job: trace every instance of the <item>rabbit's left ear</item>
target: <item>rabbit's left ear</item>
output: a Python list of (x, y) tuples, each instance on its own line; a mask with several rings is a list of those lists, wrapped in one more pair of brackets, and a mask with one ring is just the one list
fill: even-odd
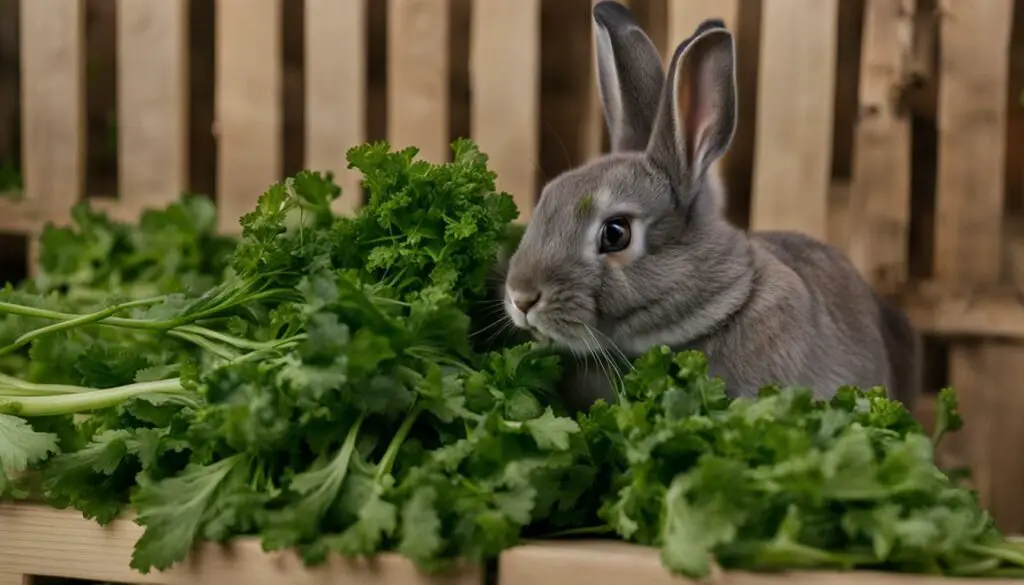
[(696, 179), (707, 171), (708, 167), (727, 150), (734, 136), (737, 123), (737, 105), (734, 44), (732, 35), (718, 20), (709, 20), (699, 25), (693, 37), (680, 43), (673, 55), (665, 84), (658, 114), (647, 151), (652, 160), (677, 182)]
[(654, 44), (641, 28), (628, 8), (612, 0), (603, 0), (593, 7), (598, 83), (613, 152), (643, 151), (648, 144), (664, 80), (663, 64)]

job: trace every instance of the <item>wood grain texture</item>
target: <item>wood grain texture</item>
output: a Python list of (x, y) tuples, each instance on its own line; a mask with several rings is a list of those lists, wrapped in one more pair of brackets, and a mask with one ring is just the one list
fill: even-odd
[(31, 2), (22, 2), (20, 8), (20, 40), (22, 176), (24, 204), (32, 208), (26, 211), (40, 218), (20, 230), (29, 236), (27, 265), (29, 276), (34, 276), (38, 255), (38, 235), (46, 221), (66, 219), (72, 205), (84, 196), (86, 176), (86, 157), (84, 3), (61, 0), (38, 0)]
[(858, 117), (855, 128), (851, 203), (855, 205), (854, 218), (850, 223), (851, 231), (848, 252), (851, 259), (868, 281), (883, 293), (895, 293), (906, 281), (910, 219), (911, 141), (909, 113), (901, 108), (902, 89), (908, 77), (913, 48), (912, 41), (915, 0), (867, 0), (861, 51)]
[(489, 166), (497, 175), (497, 189), (511, 193), (520, 211), (519, 222), (529, 221), (537, 196), (537, 177), (539, 165), (540, 57), (540, 0), (477, 0), (472, 6), (470, 72), (472, 93), (471, 114), (471, 135), (482, 151), (489, 156)]
[[(938, 160), (934, 263), (935, 280), (951, 291), (995, 285), (1001, 278), (1001, 263), (1009, 52), (1013, 10), (1013, 0), (987, 0), (983, 3), (941, 2), (938, 116)], [(990, 510), (1000, 528), (1015, 530), (1024, 528), (1024, 506), (1020, 505), (1020, 451), (1024, 446), (1024, 434), (1017, 432), (1024, 396), (1018, 382), (1024, 374), (1024, 347), (989, 341), (962, 342), (950, 349), (949, 378), (958, 395), (965, 423), (966, 460), (973, 473), (972, 481), (983, 506)]]
[(281, 0), (218, 0), (216, 4), (216, 65), (215, 118), (218, 160), (217, 195), (220, 229), (228, 234), (240, 232), (239, 218), (253, 209), (258, 198), (273, 184), (282, 179), (282, 20)]
[(669, 47), (666, 47), (665, 57), (666, 63), (677, 46), (683, 39), (690, 36), (701, 22), (709, 18), (721, 18), (725, 23), (726, 27), (735, 34), (739, 19), (740, 0), (687, 0), (682, 2), (669, 0), (667, 6)]
[[(347, 561), (334, 556), (317, 568), (304, 568), (298, 556), (291, 552), (264, 553), (258, 540), (243, 539), (224, 546), (211, 544), (202, 546), (185, 562), (163, 573), (140, 574), (128, 567), (133, 548), (143, 529), (128, 519), (120, 519), (103, 528), (74, 510), (59, 510), (43, 506), (0, 504), (0, 566), (4, 575), (53, 576), (107, 582), (170, 585), (211, 585), (242, 583), (249, 585), (326, 585), (332, 583), (351, 585), (483, 585), (483, 573), (480, 567), (463, 567), (452, 573), (432, 576), (419, 572), (412, 563), (394, 554), (381, 555), (373, 562)], [(22, 585), (4, 581), (0, 579), (0, 585)]]
[(188, 187), (189, 166), (188, 153), (188, 4), (186, 0), (168, 0), (161, 2), (140, 2), (136, 0), (118, 0), (116, 11), (117, 25), (117, 81), (119, 198), (133, 206), (161, 207), (178, 198)]
[(394, 148), (417, 147), (423, 159), (436, 163), (450, 161), (449, 118), (449, 20), (450, 0), (388, 0), (387, 59), (387, 118), (388, 138)]
[(61, 0), (34, 0), (22, 3), (20, 10), (21, 28), (22, 137), (24, 197), (53, 215), (66, 214), (70, 206), (83, 196), (85, 180), (84, 3)]
[[(498, 573), (498, 585), (532, 585), (544, 583), (560, 583), (564, 585), (604, 585), (641, 583), (645, 585), (681, 585), (695, 582), (670, 575), (662, 566), (658, 549), (609, 541), (562, 541), (541, 544), (529, 543), (506, 552), (499, 558)], [(1015, 580), (977, 580), (863, 572), (850, 573), (812, 572), (798, 572), (767, 574), (756, 574), (737, 572), (719, 573), (699, 582), (705, 585), (974, 585), (1019, 583)]]
[[(595, 25), (592, 9), (600, 0), (591, 0), (587, 13), (588, 23), (591, 33), (591, 60), (589, 64), (589, 82), (586, 95), (586, 114), (580, 134), (580, 151), (582, 162), (586, 162), (602, 154), (602, 146), (606, 131), (606, 122), (604, 117), (597, 71), (595, 36)], [(629, 0), (621, 0), (622, 4), (629, 6)]]
[(337, 182), (342, 188), (342, 195), (335, 203), (335, 210), (340, 213), (353, 213), (362, 204), (361, 174), (347, 168), (346, 150), (366, 142), (367, 72), (367, 0), (305, 0), (305, 167), (312, 170), (333, 171)]
[(831, 167), (838, 0), (764, 0), (762, 10), (761, 45), (757, 98), (758, 102), (751, 218), (751, 228), (758, 230), (790, 229), (824, 240), (827, 236), (827, 208)]
[(952, 337), (980, 337), (1024, 340), (1024, 304), (1019, 291), (1012, 287), (997, 286), (977, 288), (973, 290), (951, 289), (943, 282), (918, 282), (895, 296), (904, 310), (918, 329), (927, 334)]
[(978, 284), (994, 282), (999, 279), (1003, 205), (1009, 53), (1013, 8), (1013, 0), (986, 0), (980, 3), (942, 2), (939, 101), (938, 188), (937, 192), (934, 267), (936, 277), (953, 283)]

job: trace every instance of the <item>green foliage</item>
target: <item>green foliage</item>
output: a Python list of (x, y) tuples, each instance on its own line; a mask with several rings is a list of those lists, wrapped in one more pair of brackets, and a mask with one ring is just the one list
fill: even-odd
[(131, 563), (143, 573), (183, 561), (195, 543), (256, 535), (267, 549), (295, 548), (310, 565), (334, 553), (357, 558), (393, 550), (434, 571), (458, 558), (483, 562), (528, 536), (613, 533), (627, 540), (661, 547), (664, 564), (677, 574), (706, 576), (713, 562), (741, 568), (869, 568), (966, 574), (1003, 574), (1024, 567), (1024, 556), (1001, 539), (968, 491), (956, 486), (931, 461), (935, 442), (962, 426), (952, 391), (942, 392), (935, 436), (929, 440), (906, 410), (877, 390), (843, 389), (827, 403), (802, 390), (766, 388), (758, 398), (729, 399), (721, 381), (708, 376), (703, 355), (658, 348), (637, 359), (614, 404), (600, 403), (576, 420), (564, 415), (554, 391), (561, 374), (560, 358), (545, 346), (504, 340), (483, 347), (472, 335), (486, 329), (496, 257), (514, 248), (522, 232), (511, 196), (495, 191), (494, 175), (472, 141), (454, 142), (452, 163), (434, 165), (417, 159), (415, 149), (393, 151), (383, 142), (351, 149), (349, 163), (363, 174), (370, 201), (353, 217), (335, 217), (330, 208), (341, 192), (329, 175), (306, 171), (270, 187), (241, 220), (241, 238), (217, 237), (215, 208), (204, 198), (187, 197), (128, 226), (82, 205), (74, 208), (72, 225), (43, 233), (38, 278), (0, 292), (0, 486), (0, 495), (26, 497), (33, 488), (52, 506), (71, 507), (104, 524), (131, 506), (144, 529)]
[[(605, 445), (604, 465), (615, 470), (611, 491), (599, 513), (622, 538), (661, 547), (663, 563), (671, 570), (694, 578), (707, 575), (715, 561), (726, 567), (759, 570), (810, 568), (841, 570), (860, 568), (896, 571), (965, 574), (1004, 570), (1003, 561), (1020, 570), (1024, 565), (1024, 555), (1001, 538), (971, 492), (956, 485), (933, 464), (934, 445), (903, 405), (887, 399), (883, 389), (842, 388), (830, 401), (816, 400), (806, 388), (764, 388), (758, 397), (727, 398), (721, 380), (708, 377), (704, 355), (696, 352), (677, 353), (661, 347), (637, 360), (636, 369), (625, 377), (618, 405), (598, 404), (582, 426), (591, 443)], [(952, 390), (941, 392), (934, 439), (961, 426)]]

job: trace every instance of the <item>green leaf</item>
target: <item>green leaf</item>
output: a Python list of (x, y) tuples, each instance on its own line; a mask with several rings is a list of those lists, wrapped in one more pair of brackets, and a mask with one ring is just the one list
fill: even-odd
[(25, 420), (11, 415), (0, 414), (0, 496), (11, 494), (24, 496), (23, 492), (16, 488), (11, 478), (11, 474), (17, 474), (59, 452), (58, 439), (57, 434), (37, 431)]
[(525, 422), (524, 426), (536, 442), (537, 446), (543, 450), (550, 450), (563, 451), (569, 448), (571, 434), (579, 433), (579, 425), (572, 419), (554, 416), (553, 412), (549, 406), (540, 417)]

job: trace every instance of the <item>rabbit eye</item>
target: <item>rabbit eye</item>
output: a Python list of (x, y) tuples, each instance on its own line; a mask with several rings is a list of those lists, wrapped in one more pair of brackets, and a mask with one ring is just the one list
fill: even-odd
[(602, 226), (601, 235), (600, 254), (620, 252), (629, 246), (631, 239), (631, 228), (629, 220), (624, 217), (615, 217), (606, 221)]

